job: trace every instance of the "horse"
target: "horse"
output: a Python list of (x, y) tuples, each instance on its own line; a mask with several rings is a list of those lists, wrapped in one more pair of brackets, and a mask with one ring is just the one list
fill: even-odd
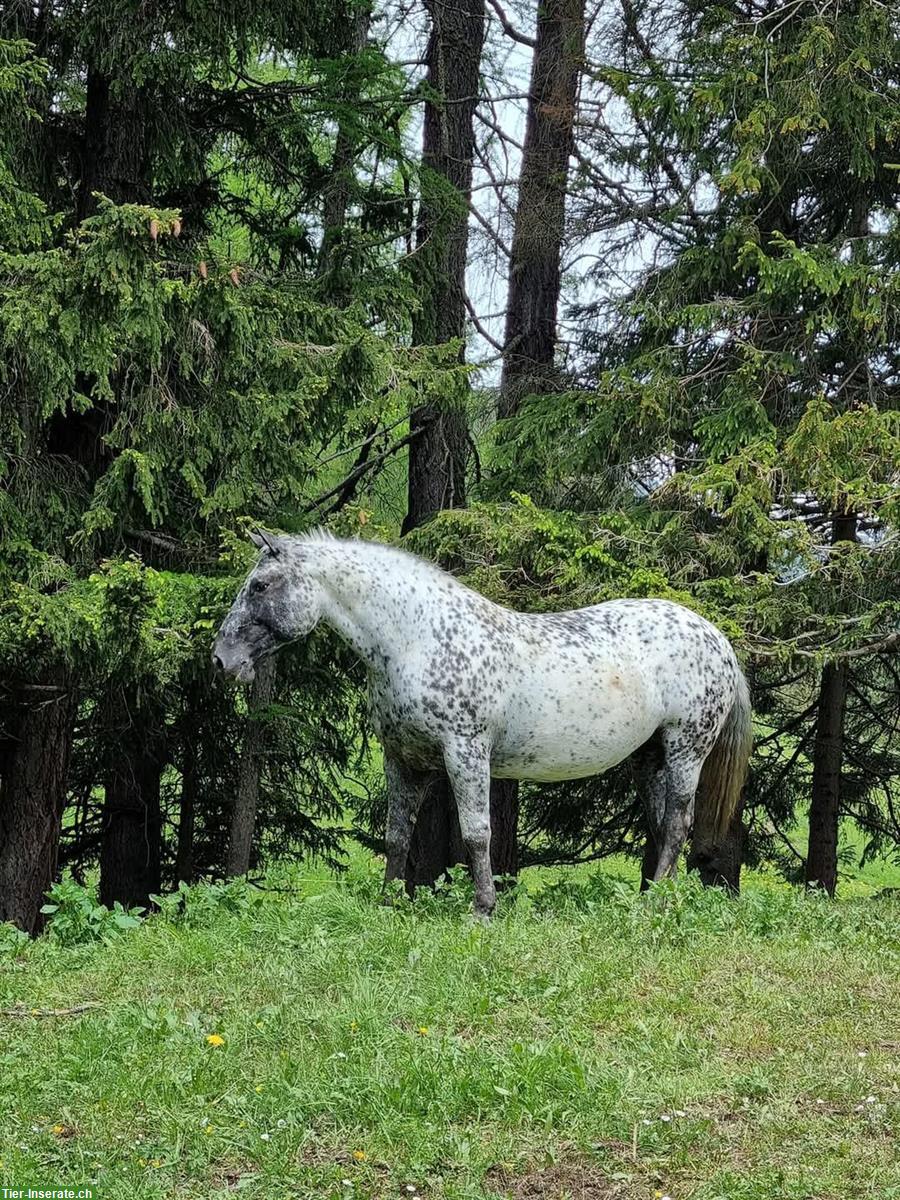
[(393, 546), (318, 533), (293, 536), (252, 533), (260, 555), (218, 631), (212, 653), (214, 666), (246, 683), (252, 681), (258, 660), (326, 623), (347, 642), (367, 667), (370, 719), (383, 748), (388, 795), (385, 883), (403, 876), (414, 826), (431, 773), (442, 768), (449, 778), (474, 879), (476, 917), (490, 917), (497, 894), (491, 870), (489, 796), (491, 778), (539, 781), (573, 780), (602, 773), (636, 752), (649, 830), (649, 879), (672, 876), (696, 815), (707, 859), (713, 858), (739, 802), (751, 749), (751, 712), (748, 688), (730, 642), (716, 627), (690, 609), (665, 599), (617, 599), (579, 610), (526, 614), (495, 604), (428, 561)]

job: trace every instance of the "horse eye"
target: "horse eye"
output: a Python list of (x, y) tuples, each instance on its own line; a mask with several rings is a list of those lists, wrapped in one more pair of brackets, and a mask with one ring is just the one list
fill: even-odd
[(251, 589), (253, 593), (260, 593), (266, 590), (269, 585), (269, 581), (257, 580), (253, 582)]

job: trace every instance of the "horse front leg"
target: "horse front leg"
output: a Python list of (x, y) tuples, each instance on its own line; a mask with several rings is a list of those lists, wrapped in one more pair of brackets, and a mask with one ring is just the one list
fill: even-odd
[(488, 746), (479, 740), (452, 742), (444, 747), (445, 766), (457, 806), (461, 833), (470, 861), (475, 887), (475, 917), (489, 919), (496, 905), (496, 892), (492, 873), (490, 853), (491, 828), (490, 823), (490, 752)]
[(404, 876), (414, 827), (423, 800), (428, 777), (426, 773), (412, 770), (392, 755), (385, 753), (384, 767), (388, 793), (388, 805), (385, 838), (386, 864), (384, 885), (386, 889), (393, 880)]

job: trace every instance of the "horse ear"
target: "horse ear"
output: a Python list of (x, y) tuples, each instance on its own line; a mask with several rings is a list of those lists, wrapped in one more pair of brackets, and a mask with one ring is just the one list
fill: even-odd
[(262, 549), (268, 549), (272, 555), (277, 557), (281, 552), (283, 548), (283, 540), (262, 530), (250, 531), (250, 539), (257, 548)]

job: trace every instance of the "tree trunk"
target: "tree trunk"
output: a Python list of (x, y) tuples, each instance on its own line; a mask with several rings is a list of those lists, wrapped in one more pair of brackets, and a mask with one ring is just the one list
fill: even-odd
[(39, 933), (45, 921), (40, 911), (47, 891), (55, 877), (76, 706), (74, 691), (66, 669), (59, 667), (40, 675), (39, 680), (16, 696), (13, 724), (5, 743), (0, 786), (0, 921), (8, 921), (31, 935)]
[(557, 333), (557, 313), (561, 282), (561, 262), (565, 229), (565, 207), (569, 161), (574, 149), (574, 129), (578, 81), (584, 50), (584, 0), (546, 0), (539, 8), (511, 254), (502, 373), (498, 415), (504, 418), (515, 414), (524, 395), (545, 390), (552, 380)]
[[(410, 849), (406, 875), (406, 888), (412, 895), (418, 886), (432, 886), (453, 864), (465, 862), (466, 856), (455, 805), (446, 776), (436, 772), (431, 779), (416, 824)], [(518, 874), (518, 843), (517, 839), (518, 795), (516, 780), (492, 780), (490, 801), (492, 873), (497, 876), (512, 877)]]
[[(808, 849), (805, 876), (806, 884), (823, 888), (832, 897), (835, 893), (837, 878), (837, 855), (840, 812), (844, 727), (847, 687), (847, 664), (843, 660), (825, 664), (820, 683), (816, 732), (813, 751), (813, 769), (809, 823)], [(856, 540), (856, 514), (841, 513), (835, 516), (832, 528), (832, 543)]]
[(237, 792), (232, 814), (225, 868), (226, 877), (231, 878), (247, 874), (251, 864), (251, 854), (256, 821), (260, 777), (266, 729), (262, 717), (273, 697), (275, 676), (275, 658), (271, 657), (260, 662), (248, 699), (248, 715), (243, 742)]
[(411, 896), (418, 886), (431, 886), (446, 873), (449, 866), (465, 862), (465, 851), (455, 806), (446, 775), (436, 772), (431, 775), (415, 827), (410, 847), (405, 877), (407, 891)]
[(77, 210), (78, 221), (83, 220), (95, 211), (97, 202), (94, 193), (100, 193), (116, 203), (148, 203), (150, 198), (150, 136), (154, 118), (147, 90), (135, 86), (133, 82), (121, 80), (114, 81), (95, 68), (88, 70), (84, 127), (84, 136)]
[(743, 796), (731, 820), (728, 829), (712, 854), (705, 850), (702, 831), (695, 829), (687, 862), (688, 871), (697, 871), (703, 884), (707, 886), (720, 886), (735, 894), (740, 891), (740, 877), (747, 832), (743, 822)]
[[(319, 253), (318, 268), (320, 275), (334, 265), (335, 255), (346, 220), (354, 176), (356, 140), (347, 122), (341, 120), (337, 130), (331, 176), (323, 191), (322, 218), (323, 232)], [(371, 9), (368, 3), (359, 5), (353, 12), (350, 42), (347, 53), (353, 57), (362, 54), (366, 48), (371, 18)], [(344, 105), (352, 108), (358, 98), (358, 85), (345, 90), (341, 98)]]
[(515, 780), (495, 780), (491, 781), (490, 808), (491, 832), (491, 863), (494, 876), (515, 877), (518, 872), (518, 823), (519, 807), (518, 784)]
[[(427, 79), (429, 94), (424, 113), (421, 202), (419, 210), (414, 271), (422, 307), (414, 320), (413, 341), (420, 346), (460, 340), (460, 358), (465, 334), (465, 279), (474, 141), (473, 121), (479, 90), (480, 63), (485, 21), (484, 0), (426, 0), (432, 23), (427, 50)], [(411, 413), (407, 513), (402, 532), (417, 527), (442, 509), (465, 506), (469, 438), (464, 398), (434, 396)], [(463, 859), (454, 801), (446, 777), (438, 776), (429, 788), (413, 834), (406, 874), (407, 889), (434, 884), (450, 865)]]
[(139, 703), (136, 687), (112, 689), (107, 699), (107, 729), (117, 735), (115, 744), (110, 746), (110, 758), (106, 775), (100, 858), (100, 901), (109, 906), (117, 902), (128, 908), (134, 906), (149, 907), (151, 895), (161, 891), (161, 851), (162, 823), (160, 801), (160, 781), (165, 762), (162, 715), (155, 707)]
[[(584, 43), (584, 0), (551, 0), (539, 6), (522, 161), (513, 234), (498, 417), (514, 416), (524, 395), (552, 387), (565, 224), (565, 206), (569, 161), (573, 151), (577, 87)], [(492, 861), (495, 874), (511, 875), (517, 872), (518, 784), (510, 779), (491, 783)]]
[(196, 875), (195, 856), (195, 841), (198, 802), (202, 802), (202, 764), (199, 759), (199, 748), (203, 745), (204, 733), (208, 735), (210, 719), (208, 708), (208, 678), (204, 673), (199, 676), (191, 674), (185, 678), (183, 711), (176, 735), (180, 749), (181, 780), (174, 874), (175, 883), (193, 883)]
[[(465, 334), (465, 279), (474, 141), (473, 119), (479, 92), (479, 73), (485, 21), (484, 0), (427, 0), (433, 23), (427, 49), (427, 81), (430, 98), (425, 104), (422, 164), (422, 194), (419, 211), (414, 269), (421, 307), (414, 320), (413, 339), (417, 345), (432, 345), (457, 340), (462, 344)], [(442, 509), (465, 506), (469, 439), (464, 397), (433, 396), (410, 413), (410, 431), (415, 435), (410, 445), (407, 513), (402, 532), (416, 527)]]
[(843, 730), (847, 683), (847, 668), (845, 662), (827, 663), (823, 669), (819, 691), (817, 723), (813, 755), (812, 791), (809, 818), (808, 852), (805, 873), (806, 884), (823, 888), (830, 896), (834, 896), (837, 880), (837, 854), (841, 791), (840, 783), (843, 749)]
[(176, 884), (184, 883), (191, 884), (194, 879), (194, 843), (196, 818), (197, 776), (195, 758), (185, 749), (186, 760), (183, 766), (179, 808), (179, 821), (178, 825), (174, 874)]
[(196, 821), (196, 806), (198, 794), (198, 774), (196, 754), (193, 747), (195, 740), (191, 735), (197, 727), (194, 711), (190, 711), (190, 715), (183, 728), (181, 783), (179, 802), (179, 812), (174, 873), (176, 884), (193, 882), (195, 873), (194, 860), (194, 845)]
[[(148, 907), (150, 894), (161, 891), (161, 838), (160, 779), (164, 764), (163, 716), (155, 706), (140, 703), (137, 685), (111, 685), (105, 701), (106, 727), (122, 734), (107, 766), (100, 858), (100, 902)], [(91, 64), (87, 72), (81, 168), (76, 211), (79, 222), (96, 212), (98, 192), (116, 203), (148, 203), (151, 197), (151, 142), (154, 125), (150, 89), (135, 84), (127, 65), (121, 76), (113, 78)], [(78, 446), (78, 461), (86, 461), (92, 474), (98, 473), (110, 451), (104, 448), (103, 436), (113, 419), (112, 412), (99, 403), (85, 414), (70, 412), (59, 418), (50, 435), (59, 445), (59, 452), (72, 454), (70, 447)]]

